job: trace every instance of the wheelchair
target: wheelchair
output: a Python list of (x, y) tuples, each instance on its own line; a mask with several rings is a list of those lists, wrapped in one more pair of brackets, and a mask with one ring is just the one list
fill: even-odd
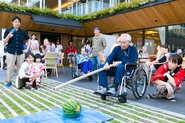
[[(131, 90), (133, 94), (136, 99), (139, 99), (143, 97), (146, 91), (147, 87), (147, 75), (144, 69), (141, 67), (136, 63), (128, 63), (124, 65), (126, 70), (123, 77), (122, 78), (121, 84), (119, 85), (117, 93), (113, 96), (117, 97), (119, 102), (124, 103), (127, 101), (127, 89)], [(110, 95), (100, 95), (102, 100), (106, 100), (106, 97)], [(100, 87), (99, 85), (98, 90)], [(130, 68), (129, 69), (129, 70), (126, 69)]]
[[(82, 73), (81, 69), (82, 71), (82, 66), (79, 66), (77, 62), (77, 54), (75, 54), (74, 58), (75, 56), (75, 60), (73, 62), (71, 69), (72, 73), (72, 77), (73, 79), (78, 77), (82, 75), (81, 73)], [(88, 80), (92, 81), (93, 80), (93, 76), (92, 75), (87, 77), (90, 79)]]

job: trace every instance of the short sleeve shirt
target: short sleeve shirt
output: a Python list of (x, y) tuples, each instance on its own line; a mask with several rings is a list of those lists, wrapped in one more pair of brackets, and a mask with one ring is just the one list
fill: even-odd
[(108, 46), (107, 45), (105, 38), (103, 36), (99, 35), (98, 37), (94, 36), (93, 39), (93, 40), (92, 44), (93, 42), (92, 47), (92, 52), (93, 56), (98, 56), (99, 51), (100, 52), (103, 52), (104, 47)]
[[(16, 54), (19, 55), (23, 54), (23, 49), (24, 41), (29, 39), (29, 37), (26, 31), (23, 30), (19, 28), (18, 30), (13, 33), (13, 37), (10, 38), (7, 45), (7, 52), (14, 55)], [(4, 34), (4, 38), (6, 38), (9, 33), (11, 29), (13, 29), (13, 27), (9, 29), (6, 29), (5, 33)]]
[(49, 52), (53, 52), (52, 49), (50, 45), (47, 45), (45, 49), (45, 53), (49, 51)]
[(62, 50), (63, 49), (62, 45), (57, 45), (58, 50)]

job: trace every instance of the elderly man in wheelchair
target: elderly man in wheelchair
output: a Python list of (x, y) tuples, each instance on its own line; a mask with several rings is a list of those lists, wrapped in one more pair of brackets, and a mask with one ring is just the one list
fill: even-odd
[[(130, 88), (133, 92), (134, 96), (138, 99), (142, 97), (144, 94), (146, 90), (146, 82), (147, 80), (145, 71), (142, 68), (138, 69), (137, 70), (138, 65), (137, 64), (137, 60), (138, 56), (136, 47), (131, 43), (131, 36), (128, 34), (122, 34), (120, 38), (120, 46), (116, 46), (106, 60), (106, 64), (102, 64), (98, 67), (100, 68), (104, 67), (106, 69), (105, 70), (100, 72), (99, 75), (99, 79), (98, 81), (99, 87), (103, 87), (101, 88), (97, 88), (99, 89), (93, 93), (99, 95), (100, 95), (102, 100), (106, 100), (106, 96), (118, 96), (118, 100), (121, 102), (126, 102), (126, 91), (125, 93), (126, 88)], [(143, 76), (144, 78), (140, 81), (144, 81), (144, 89), (143, 87), (140, 95), (138, 91), (136, 91), (139, 84), (131, 84), (134, 83), (138, 83), (136, 82), (142, 78)], [(107, 76), (115, 76), (115, 80), (113, 85), (110, 87), (109, 87), (107, 79)], [(109, 65), (112, 64), (114, 65), (110, 69)], [(123, 87), (124, 93), (123, 95), (122, 91), (122, 87)], [(136, 76), (131, 77), (131, 74)], [(117, 94), (118, 90), (120, 90), (119, 95), (118, 92)], [(144, 73), (143, 74), (143, 75), (140, 74)], [(134, 65), (134, 70), (133, 68)], [(131, 71), (126, 71), (129, 70)]]

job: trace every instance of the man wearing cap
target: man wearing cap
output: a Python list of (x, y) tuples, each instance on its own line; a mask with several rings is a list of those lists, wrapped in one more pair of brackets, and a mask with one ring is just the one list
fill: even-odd
[[(138, 56), (136, 47), (133, 44), (132, 46), (130, 45), (131, 41), (131, 36), (128, 34), (122, 34), (120, 38), (120, 45), (115, 47), (111, 53), (106, 60), (106, 63), (99, 66), (99, 68), (103, 68), (102, 67), (106, 68), (106, 70), (100, 72), (99, 75), (99, 86), (103, 86), (103, 88), (99, 90), (98, 89), (95, 93), (111, 95), (115, 95), (118, 89), (119, 84), (121, 84), (121, 81), (125, 71), (125, 64), (128, 63), (136, 63), (137, 61)], [(115, 76), (115, 82), (112, 88), (109, 88), (107, 80), (107, 76)], [(109, 65), (112, 64), (113, 64), (114, 67), (110, 68)]]
[(102, 52), (104, 52), (102, 51), (106, 48), (107, 44), (105, 39), (101, 34), (100, 36), (100, 32), (99, 28), (95, 27), (97, 28), (94, 28), (94, 33), (95, 35), (92, 40), (92, 56), (93, 54), (92, 58), (93, 68), (95, 71), (97, 68), (97, 62), (98, 64), (99, 65), (100, 65), (99, 54), (97, 53)]

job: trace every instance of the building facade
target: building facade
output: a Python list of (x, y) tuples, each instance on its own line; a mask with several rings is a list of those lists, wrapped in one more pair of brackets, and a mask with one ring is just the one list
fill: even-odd
[[(160, 44), (168, 44), (171, 52), (176, 52), (176, 50), (180, 48), (181, 49), (185, 51), (185, 20), (184, 23), (175, 24), (167, 25), (163, 25), (155, 27), (155, 26), (151, 28), (147, 28), (128, 30), (118, 31), (114, 30), (110, 33), (106, 33), (112, 35), (118, 35), (125, 32), (129, 33), (132, 37), (132, 41), (137, 47), (139, 50), (144, 44), (148, 47), (150, 55), (151, 54), (155, 54), (156, 52), (156, 46)], [(40, 8), (41, 9), (46, 7), (52, 9), (53, 11), (57, 11), (60, 13), (69, 13), (74, 14), (79, 16), (81, 15), (88, 14), (94, 12), (119, 4), (123, 2), (132, 2), (137, 0), (0, 0), (0, 2), (14, 3), (20, 6), (24, 5), (29, 6), (36, 6)], [(84, 43), (78, 43), (81, 42), (86, 38), (87, 38), (91, 39), (93, 35), (89, 36), (83, 35), (85, 36), (80, 36), (70, 35), (70, 39), (76, 41), (75, 45), (77, 45), (77, 47), (81, 47)], [(60, 37), (60, 34), (52, 34), (56, 37)], [(1, 31), (1, 37), (3, 32), (4, 31)], [(40, 36), (41, 38), (42, 40), (42, 36)], [(104, 31), (101, 32), (104, 33)]]

